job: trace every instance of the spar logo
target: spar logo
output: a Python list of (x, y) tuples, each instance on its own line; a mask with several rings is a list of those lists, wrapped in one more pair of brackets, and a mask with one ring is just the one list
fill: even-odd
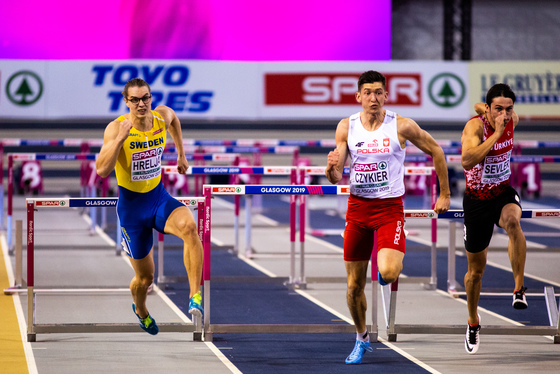
[(213, 193), (241, 193), (241, 187), (227, 186), (229, 187), (213, 187), (212, 190)]
[(429, 96), (433, 103), (444, 108), (451, 108), (457, 106), (464, 100), (466, 93), (466, 88), (461, 78), (454, 74), (450, 73), (441, 73), (433, 78), (429, 83), (428, 90)]
[[(357, 90), (357, 84), (360, 73), (314, 73), (304, 74), (282, 73), (266, 73), (264, 77), (265, 93), (265, 105), (357, 105), (355, 94)], [(422, 105), (421, 77), (420, 73), (384, 73), (387, 80), (388, 99), (385, 104), (396, 106), (418, 106)]]
[(42, 207), (62, 207), (66, 206), (66, 202), (63, 200), (43, 200), (45, 201), (38, 200), (40, 201), (36, 201), (36, 205)]
[(537, 212), (536, 211), (535, 216), (540, 217), (556, 217), (560, 216), (560, 212), (556, 211), (549, 211), (547, 212)]
[(20, 106), (29, 106), (37, 102), (41, 98), (43, 91), (43, 84), (41, 78), (35, 73), (31, 71), (19, 71), (12, 75), (8, 80), (6, 86), (6, 94), (9, 100), (14, 104)]

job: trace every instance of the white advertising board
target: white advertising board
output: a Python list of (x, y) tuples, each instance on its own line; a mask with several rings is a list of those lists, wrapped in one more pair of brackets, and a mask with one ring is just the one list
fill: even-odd
[(3, 95), (0, 95), (0, 119), (106, 119), (115, 118), (128, 110), (123, 102), (121, 93), (126, 81), (139, 76), (151, 85), (154, 106), (166, 105), (174, 109), (180, 119), (263, 120), (296, 120), (300, 119), (333, 120), (343, 118), (361, 110), (355, 99), (359, 74), (367, 70), (377, 70), (386, 75), (389, 98), (386, 107), (402, 115), (418, 120), (467, 120), (471, 110), (468, 91), (468, 65), (461, 62), (288, 62), (283, 63), (165, 60), (100, 60), (30, 61), (0, 60), (0, 77)]

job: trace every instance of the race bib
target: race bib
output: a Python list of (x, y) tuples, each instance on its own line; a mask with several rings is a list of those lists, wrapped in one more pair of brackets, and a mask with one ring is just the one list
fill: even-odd
[(509, 179), (511, 174), (510, 164), (511, 150), (505, 154), (496, 156), (488, 156), (485, 158), (482, 172), (481, 183), (486, 184), (496, 184), (500, 183)]
[(158, 177), (161, 173), (161, 159), (163, 152), (163, 147), (159, 147), (143, 151), (132, 153), (131, 166), (131, 181), (142, 181), (152, 179)]
[(362, 193), (377, 193), (389, 190), (389, 181), (390, 179), (388, 166), (386, 161), (381, 161), (381, 162), (366, 164), (353, 164), (354, 172), (354, 178), (353, 189)]

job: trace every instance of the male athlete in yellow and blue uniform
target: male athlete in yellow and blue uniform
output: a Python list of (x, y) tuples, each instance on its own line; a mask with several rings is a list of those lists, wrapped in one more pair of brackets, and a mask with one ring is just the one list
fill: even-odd
[(131, 111), (111, 122), (105, 130), (104, 141), (96, 163), (98, 174), (102, 177), (108, 176), (114, 168), (119, 188), (119, 196), (117, 211), (121, 223), (123, 238), (123, 246), (136, 273), (130, 284), (133, 301), (132, 307), (143, 329), (154, 336), (158, 331), (157, 324), (147, 311), (146, 302), (148, 288), (153, 282), (155, 267), (151, 250), (153, 243), (153, 229), (180, 237), (184, 242), (184, 263), (189, 277), (190, 293), (189, 313), (202, 318), (200, 286), (203, 252), (192, 213), (187, 207), (169, 195), (163, 187), (161, 177), (161, 158), (166, 142), (167, 130), (173, 139), (178, 155), (177, 163), (179, 173), (185, 174), (189, 166), (184, 153), (180, 123), (174, 111), (166, 106), (159, 106), (151, 110), (151, 93), (149, 85), (141, 79), (135, 78), (127, 83), (123, 91), (124, 101)]

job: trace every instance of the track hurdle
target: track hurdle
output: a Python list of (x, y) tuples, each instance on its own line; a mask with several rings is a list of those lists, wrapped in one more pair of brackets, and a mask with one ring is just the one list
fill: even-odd
[[(400, 324), (396, 324), (396, 303), (399, 279), (390, 285), (382, 287), (382, 292), (383, 302), (386, 307), (385, 316), (387, 327), (388, 341), (396, 341), (398, 333), (407, 334), (465, 334), (465, 325), (422, 325)], [(556, 305), (555, 297), (553, 287), (544, 287), (544, 294), (549, 318), (550, 326), (514, 326), (492, 325), (484, 325), (481, 331), (482, 334), (497, 335), (528, 335), (553, 336), (553, 340), (555, 344), (560, 344), (560, 320), (559, 313), (560, 305)], [(464, 212), (460, 210), (450, 210), (444, 213), (438, 214), (429, 210), (419, 210), (413, 213), (405, 214), (405, 218), (450, 219), (455, 220), (464, 218)], [(534, 210), (522, 210), (522, 219), (533, 218), (556, 218), (560, 217), (560, 210), (534, 209)], [(455, 246), (449, 247), (449, 255), (454, 258), (455, 254)]]
[[(245, 166), (192, 166), (187, 170), (186, 175), (245, 175), (290, 176), (291, 183), (295, 184), (296, 173), (297, 167), (289, 166), (271, 166), (265, 167)], [(245, 201), (245, 209), (246, 213), (245, 218), (245, 256), (249, 258), (252, 257), (251, 236), (251, 225), (252, 195), (247, 195)], [(234, 208), (234, 231), (235, 235), (233, 251), (237, 256), (239, 253), (239, 229), (240, 225), (239, 218), (239, 213), (240, 203), (238, 198), (236, 198)], [(165, 173), (177, 173), (177, 166), (163, 166), (162, 168)]]
[(14, 161), (52, 160), (63, 161), (76, 161), (95, 160), (98, 156), (94, 154), (58, 153), (48, 154), (24, 153), (8, 153), (8, 179), (7, 202), (7, 240), (8, 248), (12, 249), (12, 227), (13, 205), (13, 194), (14, 174), (13, 176)]
[[(51, 161), (96, 161), (98, 153), (8, 153), (8, 179), (7, 202), (7, 240), (9, 249), (13, 248), (12, 235), (13, 195), (13, 185), (14, 177), (13, 175), (14, 161), (28, 161), (32, 160)], [(229, 162), (233, 162), (238, 155), (233, 153), (227, 154), (189, 154), (185, 155), (188, 161), (197, 160)], [(164, 153), (162, 156), (162, 161), (176, 160), (177, 154)], [(95, 209), (91, 212), (92, 224), (92, 233), (96, 224), (96, 214)], [(117, 252), (120, 250), (117, 247)]]
[[(41, 208), (77, 208), (86, 207), (94, 205), (99, 206), (116, 206), (118, 198), (53, 198), (49, 199), (43, 198), (26, 198), (27, 218), (27, 309), (27, 341), (32, 342), (36, 341), (36, 334), (57, 333), (100, 333), (123, 332), (142, 332), (137, 323), (123, 324), (107, 323), (103, 324), (99, 323), (75, 324), (35, 324), (36, 306), (36, 293), (42, 291), (39, 289), (35, 290), (34, 279), (34, 273), (35, 263), (34, 258), (35, 236), (35, 210)], [(199, 340), (202, 335), (202, 324), (200, 320), (195, 318), (194, 323), (158, 323), (160, 332), (192, 332), (194, 340)], [(94, 290), (97, 292), (106, 292), (109, 290)]]
[[(299, 196), (300, 212), (300, 228), (304, 227), (306, 229), (300, 229), (300, 275), (299, 280), (295, 280), (294, 286), (301, 288), (305, 288), (306, 283), (305, 272), (305, 233), (322, 236), (331, 234), (333, 231), (313, 230), (309, 227), (309, 213), (305, 195)], [(437, 285), (437, 220), (431, 220), (431, 271), (429, 277), (409, 277), (405, 279), (407, 283), (417, 282), (424, 283), (427, 289), (436, 289)], [(436, 175), (434, 167), (413, 167), (405, 167), (405, 175), (424, 175), (429, 177), (430, 193), (430, 205), (433, 210), (437, 195)], [(302, 185), (306, 175), (324, 175), (325, 167), (304, 167), (300, 169), (299, 183)], [(349, 194), (349, 188), (344, 188), (340, 196)], [(345, 167), (342, 174), (349, 175), (349, 167)], [(295, 262), (295, 254), (291, 252), (292, 262)], [(344, 229), (336, 230), (337, 234), (343, 233)], [(295, 221), (295, 216), (290, 221)]]
[[(165, 287), (166, 284), (171, 283), (188, 281), (188, 277), (178, 276), (166, 276), (164, 270), (164, 234), (158, 232), (158, 276), (156, 280), (158, 287)], [(203, 221), (204, 204), (205, 200), (204, 197), (174, 197), (176, 199), (197, 212), (195, 219), (197, 223), (197, 231), (201, 240), (203, 240)], [(169, 168), (168, 166), (163, 168)]]
[[(211, 226), (211, 201), (213, 195), (233, 195), (237, 194), (246, 195), (280, 194), (285, 195), (302, 195), (317, 194), (334, 195), (347, 192), (347, 186), (325, 186), (293, 185), (276, 186), (262, 185), (204, 185), (205, 208), (204, 206), (204, 269), (203, 273), (204, 289), (204, 307), (205, 311), (204, 324), (204, 333), (205, 341), (213, 341), (213, 333), (355, 333), (354, 325), (317, 324), (211, 324), (210, 294), (211, 290), (211, 263), (210, 248)], [(372, 271), (372, 286), (373, 304), (371, 308), (372, 318), (372, 324), (367, 326), (372, 341), (376, 341), (378, 333), (377, 326), (377, 273)]]

